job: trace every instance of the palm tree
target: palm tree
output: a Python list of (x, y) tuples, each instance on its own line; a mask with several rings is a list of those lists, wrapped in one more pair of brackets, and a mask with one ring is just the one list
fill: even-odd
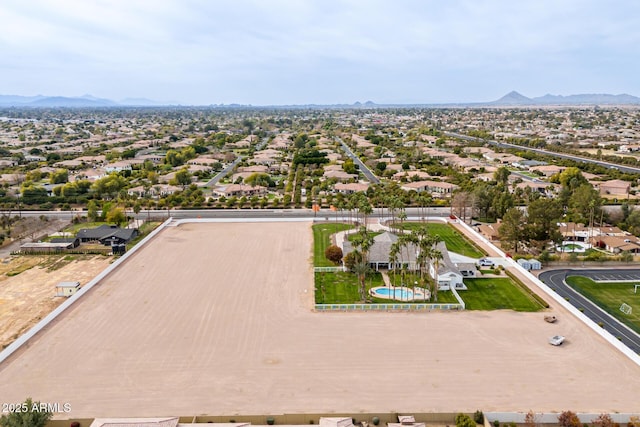
[(374, 243), (374, 239), (373, 235), (367, 232), (366, 226), (362, 226), (352, 240), (352, 244), (354, 249), (358, 250), (361, 255), (361, 261), (354, 266), (354, 273), (357, 274), (360, 281), (362, 295), (364, 300), (366, 293), (366, 283), (365, 281), (368, 270), (363, 267), (358, 268), (356, 273), (356, 267), (359, 263), (364, 264), (369, 269), (369, 251)]
[(363, 223), (366, 228), (367, 225), (367, 218), (373, 211), (373, 209), (371, 205), (366, 198), (362, 198), (364, 199), (360, 201), (359, 207), (359, 211), (363, 214)]
[(406, 212), (403, 207), (398, 214), (398, 218), (400, 221), (400, 223), (399, 232), (404, 233), (404, 230), (403, 226), (404, 222), (407, 218), (407, 216)]
[(440, 262), (443, 258), (442, 254), (438, 249), (433, 249), (430, 254), (431, 261), (434, 267), (434, 278), (433, 297), (433, 301), (437, 303), (438, 289), (438, 270)]
[(363, 302), (366, 301), (366, 275), (370, 273), (370, 268), (368, 263), (364, 258), (359, 261), (355, 263), (353, 267), (353, 271), (358, 278), (360, 285), (360, 291), (361, 297)]
[(395, 292), (396, 270), (396, 265), (398, 260), (398, 256), (400, 251), (400, 246), (397, 240), (391, 246), (389, 254), (389, 265), (392, 269), (393, 273), (393, 279), (391, 282), (391, 288), (393, 294)]

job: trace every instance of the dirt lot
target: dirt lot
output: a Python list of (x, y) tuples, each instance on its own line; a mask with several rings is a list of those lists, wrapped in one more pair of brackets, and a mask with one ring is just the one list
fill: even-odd
[(111, 262), (110, 258), (99, 256), (15, 256), (7, 258), (0, 264), (0, 349), (6, 346), (60, 304), (64, 299), (55, 297), (55, 285), (61, 281), (78, 281), (83, 285), (92, 279)]
[[(218, 415), (338, 412), (390, 412), (523, 411), (629, 412), (637, 410), (640, 391), (640, 368), (561, 308), (551, 311), (560, 319), (554, 325), (543, 321), (544, 313), (484, 312), (380, 313), (312, 313), (311, 229), (309, 223), (191, 224), (166, 229), (152, 242), (94, 288), (27, 346), (0, 366), (0, 398), (18, 402), (29, 396), (39, 401), (69, 403), (73, 412), (57, 417)], [(567, 343), (559, 348), (548, 345), (547, 338), (557, 333), (567, 336)]]

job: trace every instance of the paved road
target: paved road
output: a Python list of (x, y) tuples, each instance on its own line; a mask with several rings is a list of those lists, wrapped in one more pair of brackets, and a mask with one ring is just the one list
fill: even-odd
[(584, 309), (583, 313), (592, 320), (597, 323), (603, 322), (604, 328), (615, 337), (620, 337), (622, 342), (635, 352), (640, 354), (640, 336), (623, 325), (610, 315), (606, 313), (585, 297), (569, 286), (565, 284), (565, 278), (569, 275), (577, 275), (591, 278), (595, 280), (616, 281), (636, 281), (640, 284), (640, 269), (624, 270), (619, 269), (615, 270), (581, 270), (563, 269), (544, 272), (539, 275), (539, 279), (553, 289), (563, 298), (568, 298), (568, 301), (578, 309)]
[[(130, 209), (126, 214), (141, 219), (145, 219), (149, 216), (154, 217), (201, 218), (311, 218), (334, 220), (342, 220), (346, 221), (349, 215), (347, 211), (335, 212), (328, 209), (322, 209), (318, 212), (314, 212), (310, 209), (188, 209), (184, 210), (142, 210), (136, 217)], [(71, 220), (75, 215), (86, 216), (86, 211), (24, 211), (20, 214), (25, 217), (32, 216), (38, 217), (42, 215), (52, 218)], [(432, 207), (427, 209), (425, 218), (434, 217), (447, 217), (450, 213), (450, 207)], [(426, 212), (423, 208), (406, 208), (407, 220), (420, 220)], [(369, 217), (378, 219), (381, 215), (385, 218), (390, 218), (390, 213), (385, 210), (382, 215), (377, 207), (375, 213)], [(0, 215), (5, 214), (17, 215), (17, 211), (0, 211)]]
[(519, 145), (500, 142), (493, 140), (487, 140), (453, 132), (442, 132), (447, 136), (455, 137), (471, 141), (476, 141), (487, 142), (488, 144), (503, 148), (513, 148), (535, 152), (542, 154), (585, 163), (597, 164), (609, 168), (614, 169), (614, 168), (626, 173), (633, 173), (640, 174), (640, 168), (631, 167), (598, 160), (561, 153)]
[[(229, 174), (244, 158), (244, 156), (238, 156), (234, 161), (217, 174), (210, 180), (205, 184), (205, 187), (212, 187), (217, 184), (220, 180)], [(261, 150), (267, 143), (270, 138), (266, 137), (256, 146), (256, 151)]]
[(349, 156), (360, 169), (360, 170), (371, 183), (376, 184), (380, 183), (380, 181), (366, 165), (361, 161), (357, 155), (355, 155), (343, 140), (339, 138), (336, 138), (341, 145), (346, 154)]

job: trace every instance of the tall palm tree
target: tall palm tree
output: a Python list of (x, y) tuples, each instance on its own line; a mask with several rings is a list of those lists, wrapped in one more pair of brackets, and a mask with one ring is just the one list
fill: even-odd
[(358, 278), (360, 285), (360, 291), (362, 302), (366, 301), (366, 277), (369, 273), (371, 269), (370, 268), (368, 263), (363, 259), (353, 265), (353, 271)]
[(443, 258), (442, 252), (434, 248), (431, 252), (430, 257), (434, 267), (434, 276), (433, 297), (433, 301), (437, 303), (438, 291), (438, 271), (440, 262)]
[(407, 218), (407, 216), (406, 212), (403, 207), (398, 214), (398, 218), (400, 221), (400, 223), (399, 232), (404, 233), (404, 230), (403, 226), (404, 222)]
[(398, 257), (400, 250), (400, 246), (396, 240), (391, 246), (389, 254), (389, 265), (392, 269), (393, 275), (393, 279), (391, 282), (391, 292), (394, 293), (395, 291), (396, 272), (397, 268)]
[(369, 215), (373, 212), (373, 208), (369, 202), (366, 198), (364, 198), (360, 201), (359, 208), (360, 213), (362, 213), (363, 217), (363, 223), (366, 228), (367, 225), (367, 219)]
[(362, 226), (352, 240), (352, 244), (355, 249), (358, 250), (361, 255), (361, 260), (354, 267), (354, 271), (358, 276), (360, 283), (363, 300), (366, 296), (366, 275), (368, 271), (363, 266), (358, 267), (358, 272), (355, 267), (359, 264), (363, 264), (369, 269), (369, 251), (374, 243), (374, 238), (367, 230), (366, 226)]

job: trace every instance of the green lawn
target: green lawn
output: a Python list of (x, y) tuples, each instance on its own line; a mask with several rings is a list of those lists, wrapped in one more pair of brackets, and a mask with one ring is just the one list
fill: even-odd
[[(359, 291), (359, 283), (355, 274), (347, 272), (320, 272), (315, 274), (315, 299), (317, 304), (346, 304), (361, 303)], [(381, 274), (375, 273), (367, 278), (367, 291), (373, 287), (385, 286)], [(451, 291), (442, 291), (438, 293), (438, 303), (458, 303)], [(396, 301), (379, 298), (373, 298), (368, 302), (377, 303), (423, 303), (423, 301)], [(414, 283), (407, 277), (406, 283)], [(400, 280), (398, 276), (398, 285), (400, 284)], [(406, 286), (410, 288), (413, 286)]]
[[(319, 272), (315, 274), (315, 300), (317, 304), (347, 304), (360, 303), (361, 299), (359, 291), (359, 283), (355, 274), (347, 272)], [(382, 277), (379, 273), (375, 273), (366, 278), (367, 291), (373, 287), (384, 286)], [(373, 302), (389, 302), (387, 299)]]
[[(593, 302), (601, 308), (628, 326), (636, 332), (640, 333), (640, 292), (634, 295), (634, 283), (598, 283), (588, 278), (579, 276), (569, 276), (566, 280), (568, 284)], [(626, 315), (619, 310), (622, 303), (626, 303), (632, 307), (632, 314)]]
[(326, 249), (331, 243), (330, 236), (335, 233), (341, 231), (353, 228), (352, 225), (341, 223), (324, 223), (312, 225), (314, 241), (314, 266), (324, 267), (325, 266), (333, 266), (334, 264), (326, 259), (324, 255)]
[(434, 223), (428, 223), (408, 222), (403, 224), (403, 229), (412, 230), (422, 226), (426, 225), (430, 234), (439, 236), (445, 243), (448, 250), (462, 255), (474, 258), (480, 258), (486, 255), (485, 253), (475, 246), (461, 234), (448, 224)]
[(486, 310), (509, 309), (516, 311), (531, 312), (538, 311), (544, 308), (537, 300), (523, 290), (511, 278), (488, 278), (484, 279), (463, 279), (469, 290), (458, 292), (464, 301), (468, 310)]

